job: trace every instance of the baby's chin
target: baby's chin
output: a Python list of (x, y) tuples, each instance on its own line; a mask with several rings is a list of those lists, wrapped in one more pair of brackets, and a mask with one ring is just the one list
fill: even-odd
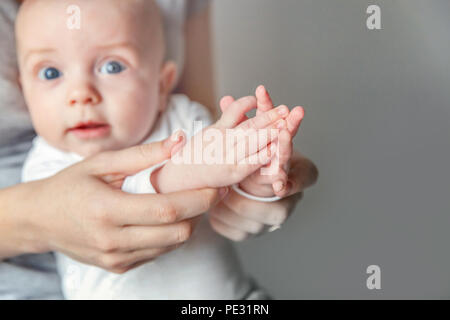
[(100, 145), (92, 143), (84, 143), (84, 144), (77, 147), (71, 148), (70, 147), (70, 152), (75, 153), (85, 158), (93, 156), (102, 152), (110, 150), (109, 148), (106, 148)]
[(93, 139), (90, 141), (71, 141), (70, 145), (63, 147), (66, 151), (77, 154), (85, 158), (93, 156), (102, 152), (109, 151), (119, 150), (124, 148), (129, 147), (129, 145), (125, 145), (118, 142), (107, 139)]

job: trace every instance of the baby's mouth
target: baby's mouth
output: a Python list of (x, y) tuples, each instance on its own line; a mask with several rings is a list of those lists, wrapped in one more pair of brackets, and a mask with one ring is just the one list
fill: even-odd
[(75, 126), (69, 129), (68, 128), (68, 133), (72, 133), (77, 137), (81, 139), (89, 139), (100, 138), (104, 137), (109, 134), (110, 130), (110, 126), (108, 124), (99, 122), (91, 121), (83, 122), (79, 123)]

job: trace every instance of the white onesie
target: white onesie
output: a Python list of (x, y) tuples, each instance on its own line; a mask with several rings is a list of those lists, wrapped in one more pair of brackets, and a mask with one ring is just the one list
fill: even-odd
[[(253, 281), (244, 274), (232, 244), (213, 231), (204, 215), (190, 240), (177, 250), (161, 256), (153, 261), (121, 275), (111, 273), (99, 268), (80, 263), (62, 254), (57, 253), (57, 263), (59, 272), (62, 278), (62, 289), (66, 299), (232, 299), (242, 299), (255, 294)], [(183, 129), (188, 137), (194, 135), (194, 121), (202, 121), (204, 126), (211, 125), (210, 115), (203, 106), (191, 101), (185, 95), (173, 95), (166, 111), (160, 118), (146, 143), (163, 140), (179, 129)], [(22, 176), (24, 182), (46, 178), (82, 160), (79, 155), (61, 151), (49, 145), (40, 136), (33, 141), (33, 146), (24, 165)], [(151, 168), (126, 179), (121, 190), (131, 193), (155, 193), (149, 178)]]

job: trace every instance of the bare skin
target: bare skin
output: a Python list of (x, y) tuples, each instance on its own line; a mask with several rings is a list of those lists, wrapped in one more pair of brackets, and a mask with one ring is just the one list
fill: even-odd
[(130, 148), (126, 150), (101, 153), (61, 172), (51, 178), (0, 190), (0, 259), (27, 253), (42, 253), (50, 251), (60, 251), (82, 262), (98, 266), (112, 272), (122, 273), (174, 249), (188, 240), (195, 226), (197, 217), (216, 204), (226, 194), (227, 189), (218, 190), (210, 189), (182, 192), (164, 195), (134, 195), (123, 193), (119, 187), (125, 177), (169, 158), (177, 143), (168, 138), (166, 141)]
[[(227, 198), (216, 207), (211, 210), (209, 215), (211, 224), (214, 230), (223, 236), (234, 241), (241, 241), (265, 231), (264, 225), (279, 225), (285, 222), (303, 195), (303, 191), (315, 184), (318, 178), (318, 169), (312, 161), (298, 152), (294, 152), (291, 143), (287, 143), (287, 147), (282, 151), (285, 157), (291, 157), (290, 164), (290, 169), (287, 174), (287, 181), (283, 190), (278, 194), (285, 199), (274, 203), (260, 203), (243, 197), (231, 190)], [(208, 9), (190, 18), (186, 26), (187, 47), (186, 52), (186, 66), (179, 85), (178, 91), (186, 94), (196, 101), (200, 101), (207, 106), (213, 115), (218, 116), (217, 103), (215, 92), (212, 43), (211, 38), (211, 16), (212, 4)]]
[[(286, 198), (276, 203), (261, 203), (244, 198), (232, 192), (216, 206), (213, 205), (220, 199), (217, 190), (209, 189), (198, 191), (181, 192), (172, 197), (153, 195), (145, 195), (139, 198), (147, 203), (138, 214), (129, 209), (133, 204), (136, 198), (118, 197), (121, 192), (102, 179), (92, 173), (92, 168), (103, 168), (116, 158), (116, 152), (109, 152), (84, 161), (75, 167), (66, 169), (56, 176), (48, 179), (0, 190), (0, 260), (26, 253), (40, 253), (58, 249), (83, 262), (90, 263), (114, 272), (125, 272), (172, 249), (181, 240), (173, 240), (165, 246), (156, 238), (146, 240), (146, 250), (136, 237), (128, 237), (128, 246), (135, 255), (119, 253), (117, 245), (120, 239), (112, 230), (121, 230), (120, 226), (105, 222), (124, 212), (138, 219), (144, 220), (146, 216), (154, 216), (152, 210), (157, 210), (162, 221), (170, 220), (167, 216), (179, 222), (141, 227), (142, 234), (152, 235), (155, 227), (159, 227), (161, 238), (165, 238), (176, 229), (187, 237), (196, 223), (188, 218), (204, 212), (209, 204), (211, 225), (221, 235), (235, 241), (241, 241), (262, 231), (264, 225), (278, 225), (286, 220), (296, 203), (301, 199), (302, 191), (316, 182), (318, 173), (317, 168), (310, 160), (300, 155), (292, 157), (286, 190)], [(213, 79), (212, 63), (205, 64), (204, 54), (211, 60), (210, 51), (201, 51), (194, 43), (203, 43), (209, 48), (209, 28), (204, 28), (209, 22), (209, 10), (191, 18), (187, 23), (187, 45), (186, 70), (181, 80), (179, 91), (206, 105), (216, 112), (215, 103), (214, 87), (209, 79)], [(127, 151), (129, 156), (138, 158), (145, 154), (145, 165), (162, 160), (153, 156), (158, 148), (155, 144), (151, 149), (143, 148), (133, 148)], [(74, 234), (68, 231), (81, 224), (86, 224), (85, 216), (93, 212), (100, 219), (93, 222), (93, 227), (100, 226), (94, 233)], [(83, 198), (91, 192), (85, 190), (101, 191), (102, 202)], [(127, 175), (132, 171), (127, 163), (116, 162), (117, 171)], [(192, 199), (193, 203), (190, 212), (184, 215), (178, 213), (183, 211), (185, 199)], [(62, 207), (71, 220), (60, 219), (57, 224), (52, 223), (60, 214)], [(204, 62), (200, 70), (204, 75), (193, 76), (193, 71), (199, 62)], [(197, 87), (205, 88), (200, 93), (192, 89)], [(70, 177), (71, 185), (67, 185), (66, 177)], [(69, 200), (75, 203), (73, 207), (67, 205)], [(170, 153), (165, 149), (161, 152), (165, 155)], [(82, 187), (74, 189), (73, 184)], [(123, 221), (118, 225), (128, 225)]]

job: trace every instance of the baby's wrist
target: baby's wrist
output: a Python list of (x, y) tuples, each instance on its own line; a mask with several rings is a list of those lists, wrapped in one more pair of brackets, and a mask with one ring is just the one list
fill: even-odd
[(175, 164), (171, 161), (169, 161), (153, 172), (150, 176), (150, 182), (157, 193), (163, 194), (175, 192), (195, 189), (199, 189), (207, 186), (203, 185), (200, 181), (199, 175), (193, 176), (192, 170), (190, 170), (189, 165)]
[(171, 192), (170, 189), (171, 189), (170, 182), (172, 179), (167, 178), (167, 173), (165, 169), (167, 167), (167, 163), (166, 163), (159, 168), (153, 171), (150, 176), (150, 182), (156, 192), (157, 193), (162, 194)]
[(280, 200), (283, 198), (274, 195), (270, 196), (257, 196), (253, 194), (249, 193), (248, 193), (242, 189), (241, 188), (238, 183), (234, 185), (232, 185), (232, 189), (238, 194), (243, 197), (252, 200), (262, 202), (275, 202)]

